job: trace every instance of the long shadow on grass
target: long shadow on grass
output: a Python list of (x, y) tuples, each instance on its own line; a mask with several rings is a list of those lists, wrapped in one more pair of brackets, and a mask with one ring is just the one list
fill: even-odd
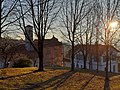
[(34, 71), (28, 73), (22, 74), (21, 74), (13, 76), (3, 77), (0, 78), (0, 80), (3, 80), (11, 78), (19, 77), (30, 74), (38, 72), (36, 70)]
[(95, 75), (91, 77), (80, 89), (80, 90), (84, 90), (85, 88), (89, 83), (95, 76)]
[(71, 75), (72, 77), (72, 74), (76, 73), (74, 72), (69, 71), (69, 72), (64, 73), (58, 76), (53, 77), (46, 81), (37, 83), (33, 85), (29, 86), (25, 88), (20, 89), (23, 90), (33, 90), (37, 88), (39, 88), (39, 90), (44, 90), (48, 88), (52, 88), (52, 90), (57, 90), (58, 87), (60, 87), (60, 85), (66, 81)]
[[(83, 69), (76, 69), (77, 72), (84, 73), (90, 73), (92, 75), (100, 76), (101, 77), (105, 77), (105, 72), (103, 71), (99, 71), (98, 74), (96, 70)], [(109, 73), (111, 72), (107, 73), (109, 74), (109, 78), (120, 75), (120, 73), (111, 73), (113, 72)]]
[[(92, 70), (93, 71), (89, 70), (76, 70), (79, 71), (81, 73), (91, 73), (89, 74), (93, 75), (80, 89), (80, 90), (84, 90), (86, 86), (91, 82), (89, 81), (93, 81), (91, 80), (96, 76), (104, 77), (105, 79), (105, 72), (101, 71), (100, 70), (97, 74), (97, 72)], [(112, 77), (120, 75), (119, 73), (109, 73), (109, 79)], [(107, 90), (110, 90), (109, 81), (111, 80), (108, 80), (107, 83), (108, 83), (108, 87), (109, 89)], [(105, 80), (104, 81), (105, 83)]]

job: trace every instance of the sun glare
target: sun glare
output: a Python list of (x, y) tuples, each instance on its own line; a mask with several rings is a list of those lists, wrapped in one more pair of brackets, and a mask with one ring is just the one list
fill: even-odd
[(110, 25), (111, 28), (113, 29), (117, 28), (118, 24), (118, 22), (116, 20), (115, 22), (111, 22)]

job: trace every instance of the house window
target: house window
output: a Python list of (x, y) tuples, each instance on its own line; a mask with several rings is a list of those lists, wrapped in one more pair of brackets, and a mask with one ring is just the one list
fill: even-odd
[(115, 72), (115, 65), (113, 65), (113, 72)]
[(79, 55), (77, 53), (76, 58), (78, 61), (79, 59)]
[(80, 60), (84, 60), (83, 55), (80, 55)]
[(115, 56), (111, 56), (111, 60), (116, 60), (116, 57)]
[(78, 65), (79, 62), (77, 60), (76, 67), (79, 68), (79, 63)]
[(95, 61), (96, 61), (96, 57), (94, 56), (91, 58)]
[(107, 58), (106, 56), (103, 56), (103, 62), (106, 62)]
[(76, 57), (77, 60), (83, 60), (83, 55), (77, 54)]
[(82, 66), (81, 64), (81, 68), (84, 68)]

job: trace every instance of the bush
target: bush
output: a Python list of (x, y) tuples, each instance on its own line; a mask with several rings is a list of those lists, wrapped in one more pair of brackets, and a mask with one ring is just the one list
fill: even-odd
[(32, 63), (30, 59), (22, 58), (18, 60), (16, 60), (18, 61), (14, 63), (13, 67), (18, 68), (28, 67), (32, 66)]

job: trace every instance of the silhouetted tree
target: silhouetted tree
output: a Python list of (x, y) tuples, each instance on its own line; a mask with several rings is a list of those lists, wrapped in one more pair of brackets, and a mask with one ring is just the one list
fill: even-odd
[(61, 26), (65, 28), (63, 28), (64, 31), (61, 30), (62, 34), (69, 40), (71, 45), (72, 45), (71, 62), (71, 71), (75, 70), (74, 69), (74, 52), (75, 52), (74, 50), (75, 42), (77, 38), (77, 34), (79, 29), (79, 25), (82, 23), (80, 23), (90, 11), (91, 9), (91, 7), (88, 8), (88, 5), (92, 3), (90, 1), (80, 0), (63, 0), (61, 12), (61, 18), (60, 16), (61, 20)]
[[(39, 60), (39, 67), (38, 71), (43, 71), (43, 57), (44, 59), (43, 50), (44, 45), (43, 47), (45, 37), (48, 32), (52, 27), (51, 27), (56, 18), (60, 8), (59, 5), (59, 0), (29, 0), (23, 1), (19, 0), (18, 15), (22, 16), (22, 18), (18, 21), (19, 23), (20, 28), (22, 29), (26, 37), (30, 42), (36, 52), (37, 52)], [(27, 33), (26, 28), (26, 24), (28, 24), (28, 23), (33, 26), (34, 30), (34, 33), (38, 40), (37, 44), (37, 48), (30, 39)]]
[(10, 38), (1, 38), (0, 41), (0, 57), (2, 61), (3, 63), (4, 61), (4, 67), (8, 67), (10, 61), (13, 60), (17, 47), (18, 43), (14, 40)]
[[(96, 0), (98, 4), (97, 4), (99, 7), (99, 9), (95, 9), (99, 11), (98, 16), (99, 14), (100, 22), (100, 26), (98, 27), (99, 31), (102, 31), (102, 34), (100, 40), (105, 43), (106, 49), (106, 65), (105, 69), (106, 73), (105, 80), (104, 90), (108, 90), (110, 89), (109, 85), (109, 81), (108, 68), (109, 54), (109, 47), (111, 39), (110, 34), (111, 33), (110, 30), (110, 25), (111, 21), (117, 20), (118, 16), (117, 17), (120, 1), (120, 0), (105, 0), (107, 1), (103, 0)], [(104, 31), (104, 35), (103, 33)]]
[(0, 3), (0, 39), (2, 35), (2, 33), (3, 33), (10, 30), (10, 28), (8, 27), (10, 27), (12, 23), (16, 22), (19, 18), (15, 18), (13, 17), (14, 13), (14, 10), (17, 4), (18, 0), (1, 0)]

